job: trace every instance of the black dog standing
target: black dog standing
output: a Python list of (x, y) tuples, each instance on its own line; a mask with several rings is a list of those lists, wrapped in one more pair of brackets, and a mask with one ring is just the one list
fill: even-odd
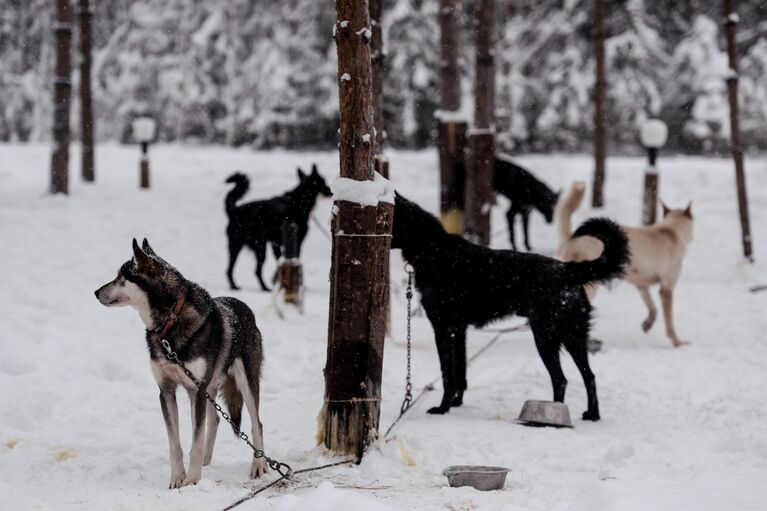
[(604, 250), (599, 259), (577, 263), (564, 262), (540, 255), (477, 246), (459, 236), (448, 234), (436, 218), (398, 194), (395, 200), (392, 247), (402, 249), (403, 258), (415, 268), (416, 286), (420, 293), (423, 307), (433, 327), (441, 366), (444, 392), (441, 404), (428, 412), (442, 414), (448, 412), (451, 406), (461, 406), (466, 387), (466, 331), (468, 325), (480, 326), (513, 314), (528, 318), (538, 351), (551, 378), (554, 400), (563, 403), (567, 382), (560, 366), (559, 352), (562, 344), (571, 355), (580, 371), (587, 390), (588, 408), (583, 414), (584, 420), (599, 420), (599, 413), (595, 379), (588, 364), (587, 342), (590, 326), (591, 306), (583, 288), (586, 283), (607, 281), (622, 276), (629, 257), (626, 235), (616, 224), (606, 219), (592, 219), (584, 223), (572, 236), (593, 236), (604, 243)]
[(298, 168), (299, 186), (281, 195), (270, 199), (255, 201), (240, 205), (236, 204), (249, 189), (249, 178), (238, 171), (225, 181), (236, 185), (226, 196), (225, 205), (229, 221), (227, 229), (229, 256), (227, 275), (231, 289), (239, 289), (233, 278), (233, 270), (238, 256), (244, 245), (254, 251), (257, 261), (255, 273), (263, 291), (270, 291), (262, 276), (262, 271), (266, 256), (267, 243), (271, 243), (273, 254), (277, 260), (282, 256), (282, 228), (285, 223), (294, 222), (298, 228), (298, 251), (300, 256), (301, 245), (308, 231), (308, 222), (318, 196), (330, 197), (332, 194), (323, 177), (318, 173), (316, 165), (312, 165), (312, 172), (308, 175)]
[(509, 199), (511, 204), (506, 216), (508, 222), (510, 241), (513, 249), (517, 250), (515, 241), (514, 226), (515, 218), (519, 213), (522, 217), (525, 248), (530, 252), (531, 248), (529, 241), (529, 214), (535, 208), (544, 215), (547, 223), (551, 223), (553, 219), (554, 209), (559, 197), (558, 193), (553, 192), (547, 185), (534, 177), (531, 173), (520, 166), (508, 160), (497, 158), (494, 164), (494, 186), (496, 191)]

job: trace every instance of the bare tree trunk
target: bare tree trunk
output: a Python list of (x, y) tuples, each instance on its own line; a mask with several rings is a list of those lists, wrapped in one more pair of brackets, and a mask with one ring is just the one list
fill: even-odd
[(441, 95), (440, 114), (438, 118), (438, 145), (440, 161), (441, 191), (441, 221), (449, 233), (463, 233), (463, 219), (465, 176), (464, 156), (467, 125), (466, 121), (457, 118), (461, 105), (461, 59), (463, 51), (463, 15), (462, 0), (440, 0), (441, 65), (440, 70)]
[(724, 0), (724, 26), (727, 45), (727, 50), (730, 70), (727, 77), (728, 96), (730, 107), (731, 141), (731, 150), (735, 166), (736, 183), (742, 236), (742, 242), (744, 255), (749, 261), (753, 261), (753, 253), (749, 214), (745, 170), (744, 171), (743, 151), (739, 123), (738, 82), (737, 50), (735, 38), (736, 25), (739, 20), (738, 16), (734, 9), (732, 0)]
[(604, 191), (606, 152), (606, 124), (607, 120), (606, 105), (607, 86), (606, 77), (605, 48), (605, 0), (594, 0), (594, 48), (596, 63), (596, 76), (594, 100), (595, 104), (594, 117), (594, 149), (595, 169), (593, 183), (592, 204), (596, 209), (604, 206)]
[(61, 193), (68, 194), (68, 175), (70, 132), (69, 126), (71, 86), (71, 57), (70, 53), (72, 33), (72, 14), (69, 0), (56, 0), (57, 23), (54, 27), (56, 54), (56, 59), (54, 83), (54, 108), (53, 131), (54, 146), (52, 154), (51, 177), (51, 193)]
[(83, 180), (87, 182), (95, 182), (94, 141), (94, 119), (92, 105), (91, 72), (92, 62), (92, 21), (93, 13), (90, 9), (89, 0), (80, 0), (79, 5), (80, 26), (81, 30), (80, 40), (81, 52), (80, 79), (81, 121), (82, 165), (81, 170)]
[(495, 85), (494, 44), (495, 0), (477, 0), (475, 8), (476, 50), (475, 105), (474, 127), (469, 136), (470, 153), (466, 184), (466, 206), (465, 233), (468, 238), (479, 244), (486, 246), (490, 244), (490, 216), (491, 206), (494, 202), (493, 170), (495, 156), (494, 152), (495, 112)]
[[(385, 65), (385, 54), (383, 46), (383, 38), (382, 27), (383, 17), (382, 0), (369, 0), (369, 13), (372, 30), (371, 49), (372, 73), (372, 88), (374, 112), (374, 122), (376, 130), (376, 135), (374, 138), (374, 150), (377, 157), (383, 154), (383, 149), (386, 139), (386, 134), (383, 117), (384, 105), (384, 89), (383, 84)], [(388, 178), (387, 174), (381, 174)]]
[[(319, 435), (326, 447), (332, 450), (362, 456), (365, 447), (377, 438), (380, 410), (383, 343), (385, 331), (390, 244), (393, 204), (381, 202), (376, 206), (366, 206), (338, 199), (333, 220), (333, 236), (328, 344), (325, 400)], [(335, 28), (338, 58), (339, 91), (341, 116), (340, 141), (340, 176), (360, 181), (369, 181), (374, 178), (372, 137), (374, 126), (369, 16), (367, 0), (336, 0), (337, 22)]]

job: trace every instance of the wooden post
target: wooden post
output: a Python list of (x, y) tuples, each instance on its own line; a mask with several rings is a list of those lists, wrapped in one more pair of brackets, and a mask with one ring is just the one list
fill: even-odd
[(448, 232), (459, 234), (463, 232), (463, 218), (465, 183), (465, 173), (464, 155), (466, 143), (467, 122), (458, 118), (461, 107), (461, 57), (463, 50), (463, 17), (462, 0), (440, 0), (441, 63), (440, 68), (441, 97), (440, 110), (438, 117), (438, 143), (441, 185), (440, 190), (441, 221)]
[(284, 302), (298, 305), (300, 311), (302, 308), (302, 294), (301, 290), (303, 281), (302, 268), (298, 255), (298, 228), (296, 222), (285, 222), (282, 227), (282, 243), (284, 248), (283, 259), (279, 268), (280, 286), (284, 293)]
[(494, 43), (495, 0), (477, 0), (475, 9), (476, 51), (475, 104), (474, 126), (469, 135), (469, 148), (468, 169), (466, 183), (466, 199), (465, 234), (468, 239), (485, 246), (490, 245), (490, 218), (491, 206), (494, 202), (493, 170), (494, 166), (495, 88)]
[(745, 170), (744, 171), (743, 151), (739, 123), (738, 80), (737, 51), (735, 38), (736, 24), (740, 20), (734, 9), (732, 0), (724, 0), (724, 24), (729, 64), (729, 72), (727, 78), (728, 97), (730, 108), (731, 142), (731, 151), (735, 167), (735, 172), (743, 250), (746, 259), (753, 262), (753, 253), (748, 204)]
[[(367, 206), (344, 200), (336, 200), (334, 210), (329, 323), (325, 399), (320, 421), (319, 438), (328, 449), (361, 457), (366, 446), (377, 439), (380, 409), (382, 369), (386, 311), (393, 204), (381, 202), (376, 206)], [(367, 0), (336, 0), (337, 21), (334, 29), (337, 47), (340, 106), (340, 177), (361, 181), (374, 180), (374, 145), (370, 141), (374, 126), (370, 44), (371, 35)]]
[(595, 167), (593, 183), (592, 202), (593, 207), (600, 208), (604, 206), (604, 189), (606, 157), (606, 129), (607, 115), (606, 111), (607, 91), (605, 53), (605, 0), (594, 0), (594, 27), (593, 34), (596, 65), (595, 69), (594, 116), (594, 151)]
[(643, 209), (642, 221), (643, 225), (651, 225), (656, 223), (657, 218), (658, 190), (659, 183), (657, 167), (656, 167), (658, 148), (648, 148), (648, 167), (645, 173), (644, 180)]
[(81, 57), (80, 70), (81, 130), (82, 160), (81, 173), (84, 181), (91, 182), (95, 181), (94, 143), (94, 119), (92, 105), (91, 70), (92, 58), (92, 20), (93, 14), (90, 9), (89, 0), (80, 0), (79, 5), (80, 29), (81, 29), (80, 40)]
[(68, 175), (70, 132), (69, 127), (71, 87), (71, 59), (72, 17), (71, 6), (68, 0), (56, 0), (57, 21), (54, 27), (56, 54), (53, 107), (54, 111), (53, 124), (53, 139), (54, 145), (52, 153), (51, 176), (51, 193), (61, 193), (68, 194)]
[(141, 146), (140, 173), (140, 189), (150, 189), (150, 173), (148, 151), (148, 142), (142, 142)]

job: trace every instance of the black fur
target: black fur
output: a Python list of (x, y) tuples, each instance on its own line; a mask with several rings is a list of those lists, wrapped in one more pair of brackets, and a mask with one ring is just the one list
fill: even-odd
[(229, 256), (227, 275), (231, 289), (239, 289), (233, 278), (233, 270), (238, 256), (243, 246), (247, 246), (255, 252), (257, 262), (255, 273), (263, 291), (269, 290), (262, 277), (262, 270), (266, 257), (267, 242), (271, 244), (274, 256), (278, 259), (282, 256), (282, 227), (289, 222), (294, 222), (298, 228), (298, 250), (300, 255), (301, 246), (308, 231), (308, 223), (318, 195), (331, 196), (331, 192), (324, 179), (318, 172), (315, 164), (308, 176), (298, 169), (299, 185), (282, 195), (270, 199), (255, 201), (240, 205), (235, 204), (245, 195), (249, 187), (249, 178), (238, 171), (225, 181), (236, 185), (227, 195), (225, 201), (225, 206), (229, 221), (227, 229)]
[(512, 314), (528, 318), (539, 353), (551, 377), (554, 400), (562, 402), (565, 394), (566, 380), (560, 367), (559, 352), (562, 345), (571, 354), (583, 377), (588, 397), (588, 408), (582, 418), (589, 420), (599, 420), (599, 413), (595, 379), (588, 362), (587, 347), (591, 308), (582, 285), (591, 282), (604, 282), (622, 275), (629, 256), (626, 236), (616, 224), (606, 219), (591, 219), (574, 234), (595, 236), (605, 244), (605, 251), (598, 260), (580, 263), (563, 262), (540, 255), (504, 250), (496, 250), (475, 245), (458, 236), (448, 234), (435, 217), (398, 194), (395, 201), (392, 248), (400, 248), (404, 257), (415, 269), (415, 281), (423, 307), (433, 327), (442, 370), (444, 393), (440, 406), (430, 409), (429, 413), (446, 413), (451, 406), (461, 406), (466, 386), (466, 330), (468, 325), (481, 326)]
[(530, 251), (531, 247), (529, 241), (529, 215), (531, 210), (536, 209), (542, 213), (549, 224), (553, 221), (554, 208), (560, 194), (554, 192), (545, 184), (537, 179), (528, 171), (513, 162), (497, 157), (494, 164), (494, 185), (497, 192), (507, 197), (512, 202), (507, 213), (510, 241), (513, 249), (516, 250), (514, 227), (514, 221), (517, 214), (522, 214), (525, 247)]

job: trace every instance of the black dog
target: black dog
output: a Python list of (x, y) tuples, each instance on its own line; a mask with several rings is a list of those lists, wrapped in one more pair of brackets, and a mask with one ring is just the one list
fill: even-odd
[(598, 259), (579, 263), (563, 262), (540, 255), (504, 250), (496, 250), (475, 245), (458, 236), (447, 233), (436, 218), (398, 194), (395, 201), (392, 248), (401, 248), (403, 256), (415, 269), (416, 286), (421, 295), (421, 303), (433, 327), (442, 371), (444, 393), (440, 406), (430, 409), (429, 413), (444, 414), (453, 406), (461, 406), (466, 387), (466, 330), (468, 325), (480, 326), (512, 314), (528, 318), (538, 351), (551, 378), (554, 400), (563, 402), (567, 382), (560, 366), (559, 353), (562, 344), (572, 356), (581, 373), (587, 390), (588, 408), (583, 414), (584, 420), (599, 420), (599, 413), (595, 379), (588, 362), (587, 343), (590, 326), (591, 306), (583, 288), (586, 283), (607, 281), (622, 276), (629, 257), (626, 235), (616, 224), (606, 219), (592, 219), (584, 223), (572, 236), (593, 236), (604, 243), (604, 251)]
[(514, 227), (514, 221), (517, 214), (522, 214), (525, 247), (530, 251), (528, 224), (530, 211), (537, 208), (544, 216), (547, 223), (551, 223), (553, 219), (554, 209), (560, 194), (554, 192), (546, 185), (537, 179), (528, 171), (513, 162), (497, 157), (494, 164), (494, 186), (496, 191), (510, 199), (511, 205), (507, 213), (510, 241), (513, 249), (516, 250)]
[(293, 222), (298, 226), (298, 253), (308, 231), (309, 217), (319, 194), (329, 198), (332, 194), (323, 177), (318, 173), (316, 165), (312, 165), (312, 172), (308, 175), (298, 168), (299, 186), (282, 195), (270, 199), (251, 202), (237, 206), (237, 201), (243, 197), (249, 188), (249, 178), (238, 171), (225, 181), (236, 185), (226, 196), (225, 205), (229, 221), (227, 229), (229, 252), (229, 261), (227, 275), (231, 289), (239, 289), (233, 279), (233, 269), (241, 249), (246, 245), (255, 252), (257, 263), (255, 273), (263, 291), (270, 291), (262, 277), (262, 270), (266, 257), (267, 242), (271, 244), (275, 258), (279, 259), (282, 254), (282, 228), (286, 223)]

